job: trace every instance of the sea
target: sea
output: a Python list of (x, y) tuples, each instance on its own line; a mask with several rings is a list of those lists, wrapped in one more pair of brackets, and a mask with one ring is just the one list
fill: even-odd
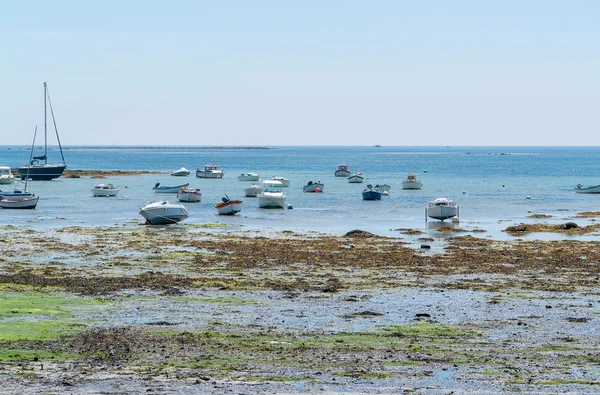
[[(276, 233), (286, 230), (308, 233), (321, 232), (338, 235), (357, 229), (384, 236), (407, 238), (405, 228), (423, 231), (418, 237), (444, 238), (458, 234), (438, 231), (441, 225), (462, 229), (459, 234), (503, 240), (515, 238), (504, 232), (506, 227), (521, 223), (554, 223), (575, 222), (581, 225), (591, 224), (589, 218), (574, 218), (577, 212), (600, 210), (600, 195), (575, 194), (576, 184), (600, 185), (600, 147), (568, 147), (344, 146), (206, 147), (159, 147), (67, 146), (63, 149), (68, 170), (87, 170), (157, 171), (166, 173), (109, 177), (104, 179), (80, 178), (61, 178), (50, 181), (29, 181), (28, 189), (41, 197), (35, 210), (0, 210), (0, 226), (11, 225), (35, 229), (52, 229), (76, 226), (145, 226), (139, 210), (149, 202), (163, 199), (176, 203), (176, 195), (155, 193), (151, 190), (157, 182), (168, 187), (188, 182), (203, 193), (201, 203), (185, 203), (190, 215), (186, 221), (174, 226), (221, 224), (232, 230), (254, 230), (263, 234)], [(237, 180), (237, 175), (257, 171), (263, 180), (276, 176), (288, 177), (291, 185), (286, 189), (288, 209), (258, 209), (256, 198), (243, 197), (243, 189), (251, 183)], [(424, 210), (428, 202), (439, 197), (449, 198), (459, 204), (460, 222), (427, 220)], [(17, 167), (29, 161), (30, 149), (24, 146), (0, 146), (0, 165)], [(213, 206), (225, 195), (243, 200), (243, 211), (235, 216), (219, 216)], [(390, 193), (380, 201), (364, 201), (360, 195), (368, 182), (391, 185)], [(117, 197), (105, 198), (93, 197), (90, 189), (97, 183), (110, 183), (122, 188)], [(195, 177), (195, 169), (216, 163), (225, 173), (224, 179), (201, 179)], [(346, 178), (334, 176), (337, 164), (346, 163), (353, 174), (361, 172), (366, 181), (362, 184), (348, 183)], [(520, 238), (545, 239), (597, 239), (598, 235), (578, 236), (545, 233), (528, 235)], [(409, 172), (414, 172), (423, 184), (422, 190), (402, 190), (401, 183)], [(304, 193), (302, 188), (308, 181), (320, 181), (325, 185), (322, 193)], [(189, 177), (174, 177), (168, 174), (183, 166), (193, 172)], [(60, 163), (60, 153), (56, 146), (48, 152), (49, 163)], [(13, 185), (0, 185), (0, 189), (7, 190), (22, 186), (20, 182)], [(546, 214), (549, 218), (530, 218), (534, 214)]]

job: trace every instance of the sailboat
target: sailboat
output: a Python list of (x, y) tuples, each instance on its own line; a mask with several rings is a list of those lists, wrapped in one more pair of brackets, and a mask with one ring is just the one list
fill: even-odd
[[(5, 209), (35, 209), (40, 198), (27, 190), (28, 186), (29, 176), (26, 169), (25, 178), (24, 176), (25, 183), (24, 190), (22, 191), (15, 189), (13, 193), (0, 194), (0, 208)], [(30, 161), (31, 163), (33, 152), (33, 146), (35, 142), (35, 138), (37, 133), (37, 126), (34, 133), (34, 137), (30, 154)]]
[[(60, 177), (65, 169), (66, 165), (59, 137), (53, 110), (47, 88), (47, 83), (44, 81), (44, 154), (40, 156), (30, 157), (29, 163), (18, 168), (21, 180), (25, 180), (27, 176), (30, 180), (51, 180)], [(47, 123), (47, 109), (49, 103), (49, 105), (54, 127), (62, 160), (62, 163), (58, 164), (48, 164), (47, 156), (48, 152)]]

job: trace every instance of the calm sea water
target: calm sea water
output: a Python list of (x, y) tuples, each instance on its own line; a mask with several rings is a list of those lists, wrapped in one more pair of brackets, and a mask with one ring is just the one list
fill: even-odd
[[(154, 194), (151, 189), (157, 181), (166, 186), (188, 182), (202, 191), (202, 203), (186, 203), (191, 216), (185, 223), (225, 223), (239, 226), (243, 229), (321, 231), (339, 234), (358, 228), (384, 235), (399, 235), (397, 228), (417, 228), (435, 236), (438, 223), (425, 221), (425, 206), (433, 198), (448, 197), (460, 205), (460, 228), (487, 230), (478, 237), (508, 238), (501, 230), (514, 223), (541, 221), (528, 218), (533, 212), (553, 215), (547, 222), (564, 222), (578, 211), (600, 211), (600, 195), (574, 194), (575, 184), (600, 185), (600, 148), (596, 147), (276, 147), (268, 149), (214, 149), (170, 147), (165, 148), (67, 147), (64, 152), (69, 169), (96, 170), (152, 170), (170, 172), (185, 167), (192, 171), (190, 178), (173, 177), (167, 174), (113, 177), (101, 181), (88, 178), (30, 182), (30, 190), (41, 197), (36, 210), (0, 210), (0, 225), (12, 224), (37, 228), (131, 224), (142, 224), (143, 220), (137, 211), (148, 202), (163, 199), (176, 202), (176, 195)], [(243, 188), (251, 183), (238, 181), (236, 176), (245, 172), (259, 172), (262, 180), (278, 175), (290, 178), (291, 186), (285, 189), (292, 209), (278, 210), (258, 209), (256, 199), (243, 197)], [(361, 192), (366, 184), (349, 184), (345, 178), (333, 177), (338, 163), (347, 163), (352, 172), (360, 172), (374, 184), (386, 183), (392, 186), (389, 196), (380, 201), (362, 201)], [(226, 193), (229, 197), (244, 199), (243, 211), (235, 217), (218, 216), (213, 206)], [(0, 148), (0, 165), (19, 166), (29, 159), (28, 147), (4, 147)], [(109, 182), (124, 188), (116, 198), (93, 198), (89, 189), (99, 182)], [(218, 164), (226, 173), (221, 180), (195, 179), (194, 170), (208, 163)], [(401, 190), (401, 183), (408, 172), (414, 172), (423, 181), (423, 189), (417, 191)], [(302, 187), (310, 180), (325, 183), (324, 193), (302, 193)], [(49, 153), (51, 162), (60, 160), (56, 149)], [(584, 225), (589, 220), (575, 220)], [(11, 185), (0, 187), (11, 191)], [(565, 236), (545, 235), (550, 238)]]

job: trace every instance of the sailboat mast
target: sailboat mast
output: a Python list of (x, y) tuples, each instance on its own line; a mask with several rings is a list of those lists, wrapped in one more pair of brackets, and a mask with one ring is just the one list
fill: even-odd
[(47, 82), (44, 82), (44, 136), (45, 140), (44, 144), (45, 148), (44, 154), (45, 164), (47, 164)]

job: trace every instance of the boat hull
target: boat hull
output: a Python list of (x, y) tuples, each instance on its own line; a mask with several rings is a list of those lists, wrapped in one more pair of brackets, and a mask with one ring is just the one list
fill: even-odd
[(176, 186), (156, 186), (152, 188), (155, 193), (177, 193), (182, 189), (180, 188), (185, 188), (189, 186), (189, 182), (185, 184)]
[(233, 201), (225, 202), (221, 202), (216, 204), (215, 207), (217, 210), (219, 215), (234, 215), (242, 210), (242, 201), (240, 200), (231, 200)]
[(0, 184), (12, 184), (14, 181), (14, 176), (6, 176), (2, 175), (1, 177), (0, 175)]
[(264, 192), (258, 195), (258, 208), (274, 209), (278, 209), (285, 208), (286, 195), (279, 193), (272, 193)]
[(335, 173), (335, 177), (349, 177), (351, 174), (351, 172), (346, 170), (336, 170)]
[(156, 203), (151, 203), (140, 210), (139, 214), (145, 218), (148, 224), (155, 225), (163, 225), (177, 223), (187, 219), (189, 215), (187, 211), (183, 205), (176, 205), (165, 202), (158, 202)]
[(417, 190), (422, 188), (422, 183), (419, 181), (403, 181), (402, 184), (402, 189), (413, 190)]
[(281, 182), (282, 187), (289, 187), (290, 185), (290, 180), (284, 177), (276, 176), (274, 177), (272, 177), (271, 180)]
[(196, 173), (196, 177), (199, 178), (219, 179), (223, 178), (224, 174), (224, 172), (220, 170), (215, 171), (211, 171), (197, 170)]
[(362, 199), (365, 200), (381, 200), (382, 198), (382, 193), (381, 191), (370, 189), (372, 190), (366, 190), (362, 192)]
[(458, 216), (458, 207), (448, 206), (438, 206), (434, 207), (427, 207), (427, 216), (430, 218), (440, 220), (442, 221), (450, 218)]
[(348, 182), (351, 183), (363, 183), (364, 180), (362, 176), (356, 174), (349, 177), (348, 178)]
[(21, 180), (25, 180), (27, 178), (34, 181), (47, 181), (55, 179), (60, 177), (63, 173), (67, 166), (63, 164), (51, 165), (45, 164), (47, 165), (35, 165), (19, 167), (18, 170)]
[(383, 185), (378, 184), (374, 187), (382, 192), (389, 192), (391, 188), (391, 186), (387, 184), (381, 184)]
[(38, 196), (32, 196), (34, 197), (29, 197), (21, 199), (4, 199), (4, 198), (0, 200), (0, 208), (5, 209), (35, 209), (37, 205), (39, 198)]
[(192, 190), (184, 188), (180, 189), (177, 195), (178, 200), (184, 202), (200, 202), (201, 200), (201, 194), (199, 190), (195, 189)]
[(98, 189), (92, 188), (91, 190), (94, 197), (113, 197), (117, 195), (119, 191), (119, 189)]
[(597, 186), (583, 187), (575, 188), (575, 192), (577, 193), (584, 194), (599, 194), (600, 192), (600, 185), (595, 185)]
[(317, 188), (319, 191), (319, 192), (323, 192), (324, 190), (324, 184), (320, 183), (316, 182), (318, 183), (312, 183), (303, 187), (303, 191), (306, 192), (317, 192)]
[(0, 198), (2, 198), (10, 200), (21, 200), (29, 198), (34, 196), (34, 194), (30, 192), (26, 192), (16, 190), (12, 192), (4, 192), (0, 191)]
[(248, 174), (243, 174), (237, 177), (238, 181), (258, 181), (260, 177), (260, 175), (255, 173), (246, 173)]
[(261, 192), (262, 194), (263, 190), (260, 186), (256, 185), (253, 185), (244, 189), (244, 193), (246, 197), (257, 197)]

